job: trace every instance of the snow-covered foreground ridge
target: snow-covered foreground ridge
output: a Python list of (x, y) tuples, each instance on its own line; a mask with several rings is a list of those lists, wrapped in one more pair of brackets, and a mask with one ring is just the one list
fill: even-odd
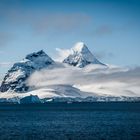
[(104, 64), (97, 59), (89, 50), (85, 44), (79, 41), (71, 50), (67, 57), (61, 62), (56, 62), (52, 59), (42, 50), (28, 55), (23, 60), (19, 62), (14, 64), (10, 70), (8, 71), (3, 80), (0, 88), (1, 92), (0, 94), (0, 98), (16, 98), (14, 97), (22, 98), (26, 96), (33, 95), (38, 95), (39, 99), (50, 98), (77, 98), (98, 97), (106, 97), (104, 98), (113, 97), (128, 97), (140, 97), (140, 68), (138, 67), (133, 69), (127, 68), (123, 68)]

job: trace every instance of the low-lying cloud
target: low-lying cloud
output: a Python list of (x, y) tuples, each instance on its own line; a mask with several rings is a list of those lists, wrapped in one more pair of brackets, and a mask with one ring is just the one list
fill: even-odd
[(101, 67), (90, 65), (83, 69), (72, 67), (57, 68), (51, 69), (46, 69), (33, 73), (29, 79), (28, 80), (28, 84), (36, 89), (42, 88), (46, 88), (47, 86), (54, 85), (71, 85), (81, 90), (82, 91), (94, 93), (97, 93), (101, 95), (107, 94), (105, 95), (122, 96), (140, 96), (140, 67), (134, 68), (135, 69), (121, 68), (115, 67), (109, 68)]
[(61, 62), (72, 53), (71, 49), (66, 49), (56, 48), (57, 53), (58, 55), (56, 60)]

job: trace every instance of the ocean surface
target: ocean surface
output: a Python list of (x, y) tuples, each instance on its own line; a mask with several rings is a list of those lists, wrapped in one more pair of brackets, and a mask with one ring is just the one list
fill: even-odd
[(0, 140), (41, 140), (99, 140), (140, 140), (140, 103), (115, 102), (115, 103), (109, 102), (111, 103), (74, 103), (70, 104), (64, 103), (53, 103), (30, 105), (0, 105)]

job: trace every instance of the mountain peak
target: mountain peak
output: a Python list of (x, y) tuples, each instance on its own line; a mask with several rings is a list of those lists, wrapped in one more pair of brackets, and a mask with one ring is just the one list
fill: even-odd
[(54, 63), (54, 62), (43, 50), (39, 50), (41, 51), (31, 53), (31, 54), (26, 55), (25, 59), (26, 59), (34, 63), (37, 69), (38, 66), (38, 70), (39, 69), (46, 66), (48, 64)]
[(25, 58), (32, 61), (35, 59), (39, 58), (40, 57), (47, 56), (48, 58), (48, 56), (43, 50), (39, 50), (41, 51), (31, 53), (27, 55), (26, 56)]
[(96, 58), (89, 50), (87, 46), (82, 42), (77, 42), (79, 43), (76, 43), (74, 47), (70, 50), (72, 50), (72, 53), (65, 59), (64, 59), (63, 63), (66, 63), (73, 66), (80, 67), (80, 68), (84, 67), (89, 64), (96, 64), (105, 65), (98, 60)]
[(73, 48), (71, 49), (76, 52), (81, 52), (86, 49), (88, 49), (86, 45), (85, 46), (84, 42), (77, 42)]

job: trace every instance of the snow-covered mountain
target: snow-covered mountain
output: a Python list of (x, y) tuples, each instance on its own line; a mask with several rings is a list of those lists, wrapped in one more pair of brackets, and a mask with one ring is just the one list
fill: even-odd
[[(7, 73), (4, 78), (1, 85), (0, 90), (1, 92), (5, 92), (10, 90), (16, 92), (27, 92), (29, 88), (29, 86), (27, 86), (26, 81), (33, 72), (38, 71), (47, 67), (52, 64), (56, 64), (56, 67), (60, 67), (42, 50), (41, 51), (35, 52), (27, 55), (22, 61), (15, 63), (12, 67)], [(60, 64), (66, 63), (70, 65), (82, 68), (89, 64), (97, 64), (103, 66), (104, 64), (97, 60), (87, 47), (83, 42), (79, 42), (70, 50), (72, 50), (72, 54), (71, 54)]]
[(35, 52), (28, 55), (23, 59), (24, 60), (14, 64), (10, 70), (8, 71), (3, 80), (0, 88), (1, 92), (5, 92), (9, 90), (11, 90), (17, 92), (25, 92), (27, 91), (29, 87), (27, 86), (25, 82), (30, 75), (35, 71), (48, 67), (50, 65), (55, 63), (42, 49), (41, 51)]
[(78, 42), (71, 50), (71, 54), (66, 58), (63, 60), (63, 63), (67, 63), (67, 64), (81, 68), (82, 68), (89, 64), (93, 64), (106, 65), (102, 63), (97, 59), (96, 58), (89, 50), (87, 46), (82, 42)]
[[(42, 100), (46, 98), (49, 99), (59, 98), (55, 100), (61, 100), (60, 98), (64, 98), (62, 100), (85, 101), (90, 101), (88, 100), (97, 101), (103, 101), (134, 100), (138, 99), (140, 90), (139, 85), (139, 74), (140, 68), (132, 69), (122, 68), (110, 65), (103, 64), (90, 52), (88, 48), (83, 42), (78, 42), (71, 50), (69, 56), (66, 57), (63, 62), (56, 62), (51, 59), (44, 51), (40, 51), (32, 53), (26, 56), (21, 62), (15, 63), (5, 76), (1, 84), (0, 91), (1, 91), (0, 96), (1, 100), (6, 98), (11, 101), (18, 100), (27, 96), (33, 95), (37, 95)], [(137, 82), (134, 85), (133, 81)], [(87, 98), (90, 96), (92, 98)]]

